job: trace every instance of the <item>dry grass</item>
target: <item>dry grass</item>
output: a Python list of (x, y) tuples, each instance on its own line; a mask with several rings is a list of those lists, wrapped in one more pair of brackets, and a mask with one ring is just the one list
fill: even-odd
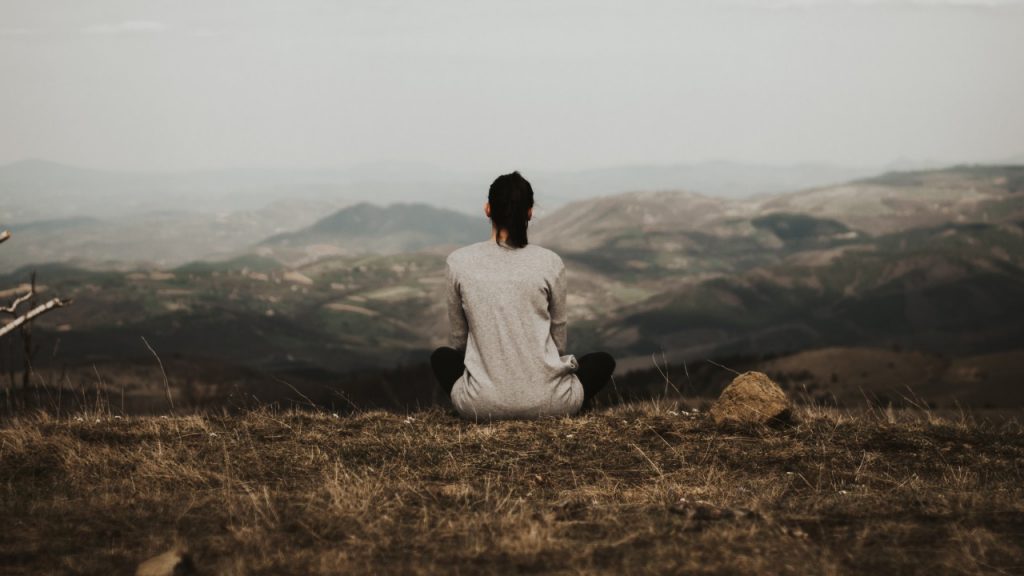
[[(327, 413), (257, 411), (243, 415), (115, 418), (96, 413), (58, 419), (43, 414), (10, 419), (0, 426), (0, 564), (5, 574), (76, 573), (130, 573), (138, 562), (181, 542), (189, 546), (203, 574), (452, 573), (724, 573), (838, 574), (849, 573), (1023, 573), (1024, 569), (1024, 431), (1017, 422), (987, 423), (965, 418), (945, 420), (926, 413), (845, 414), (804, 408), (795, 427), (718, 431), (701, 415), (688, 415), (669, 404), (647, 403), (609, 409), (574, 418), (474, 425), (435, 408), (408, 416), (375, 411), (340, 417)], [(752, 515), (701, 520), (677, 505), (681, 499), (755, 511)]]

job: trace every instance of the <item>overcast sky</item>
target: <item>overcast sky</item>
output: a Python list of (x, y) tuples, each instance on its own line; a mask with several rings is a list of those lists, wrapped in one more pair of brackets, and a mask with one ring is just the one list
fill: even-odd
[(686, 163), (717, 159), (773, 164), (819, 161), (843, 164), (881, 164), (901, 158), (944, 161), (989, 161), (1024, 154), (1024, 1), (749, 0), (669, 1), (446, 0), (288, 1), (0, 0), (0, 164), (30, 157), (112, 169), (191, 169), (225, 167), (340, 167), (379, 161), (423, 162), (454, 170), (570, 170), (639, 163)]

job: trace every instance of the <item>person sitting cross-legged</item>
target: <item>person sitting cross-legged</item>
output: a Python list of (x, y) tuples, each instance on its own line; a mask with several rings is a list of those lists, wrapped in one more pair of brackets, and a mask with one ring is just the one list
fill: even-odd
[(527, 242), (527, 225), (532, 217), (533, 193), (530, 183), (517, 172), (500, 176), (491, 185), (484, 211), (492, 224), (492, 238), (454, 250), (446, 259), (447, 307), (450, 326), (449, 345), (434, 349), (430, 360), (435, 377), (462, 417), (479, 420), (569, 415), (579, 412), (607, 384), (615, 368), (615, 359), (607, 352), (592, 352), (578, 358), (567, 352), (566, 268), (560, 256), (551, 250)]

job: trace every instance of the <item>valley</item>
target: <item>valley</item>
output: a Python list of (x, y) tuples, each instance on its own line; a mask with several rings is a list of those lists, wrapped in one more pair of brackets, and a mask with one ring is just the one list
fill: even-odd
[[(880, 403), (905, 401), (908, 386), (927, 403), (1005, 406), (1024, 404), (1015, 387), (1024, 330), (1024, 166), (965, 166), (919, 172), (888, 174), (839, 185), (743, 199), (712, 197), (685, 191), (629, 192), (571, 202), (534, 218), (529, 240), (561, 254), (569, 272), (570, 348), (576, 354), (604, 348), (620, 359), (616, 377), (651, 396), (666, 388), (663, 368), (693, 367), (706, 382), (690, 387), (710, 394), (728, 372), (711, 370), (710, 359), (737, 370), (758, 367), (797, 387), (811, 387), (814, 400), (850, 406), (871, 398)], [(66, 263), (24, 265), (0, 277), (0, 287), (17, 287), (35, 269), (43, 296), (54, 294), (74, 299), (75, 304), (35, 323), (33, 364), (51, 384), (82, 390), (101, 386), (107, 394), (122, 392), (144, 410), (162, 378), (142, 338), (167, 362), (172, 386), (194, 403), (256, 394), (261, 399), (389, 406), (433, 403), (437, 398), (425, 359), (433, 348), (448, 342), (444, 298), (444, 258), (453, 248), (488, 237), (487, 220), (422, 203), (354, 203), (316, 219), (327, 204), (292, 209), (293, 218), (253, 219), (247, 232), (224, 244), (222, 257), (170, 266), (121, 258), (107, 266)], [(11, 229), (15, 235), (2, 252), (33, 259), (50, 246), (74, 242), (77, 236), (38, 225)], [(23, 358), (10, 344), (1, 353), (9, 387), (14, 388)], [(154, 242), (164, 242), (165, 223), (139, 222)], [(288, 230), (260, 236), (272, 219)], [(212, 242), (200, 229), (184, 232), (196, 242)]]

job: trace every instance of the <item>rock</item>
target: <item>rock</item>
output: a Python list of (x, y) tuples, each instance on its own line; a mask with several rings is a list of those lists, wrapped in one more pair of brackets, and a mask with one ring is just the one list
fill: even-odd
[(716, 424), (766, 424), (788, 420), (791, 412), (791, 403), (781, 388), (763, 373), (750, 371), (737, 376), (722, 392), (719, 398), (708, 412)]
[(175, 548), (142, 562), (135, 572), (136, 576), (189, 576), (197, 573), (191, 557), (184, 548)]

